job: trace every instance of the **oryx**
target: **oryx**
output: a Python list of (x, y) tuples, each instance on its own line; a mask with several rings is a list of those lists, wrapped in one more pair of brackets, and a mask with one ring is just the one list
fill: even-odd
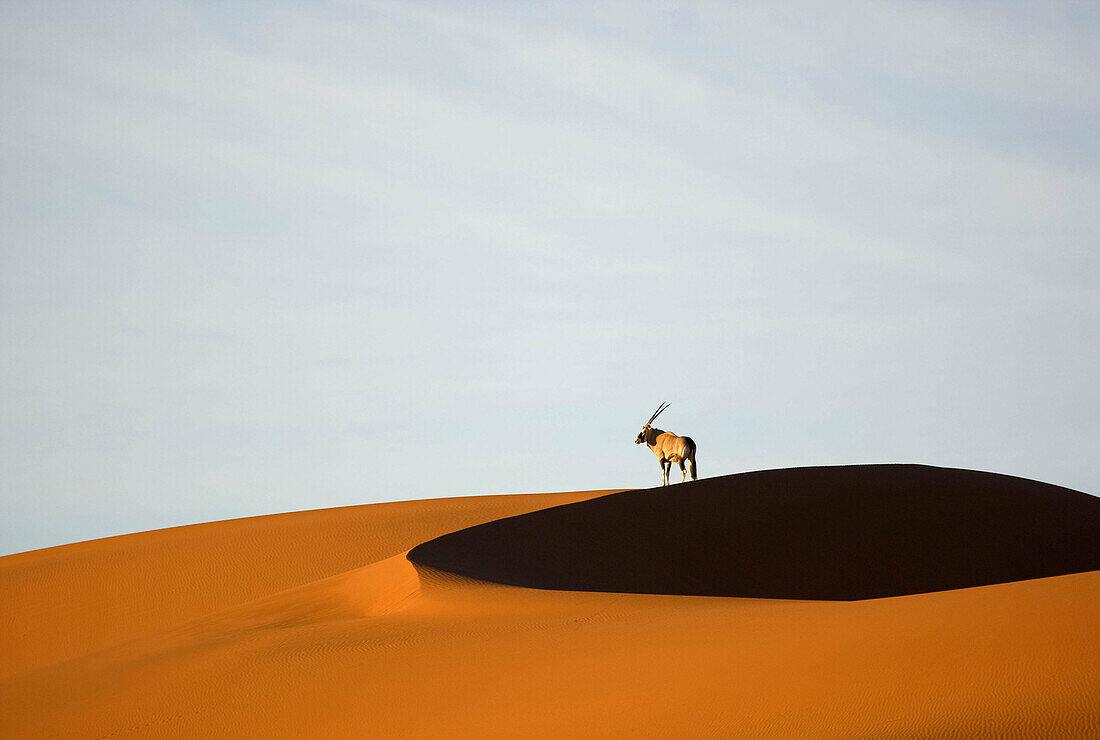
[(692, 480), (697, 480), (696, 451), (696, 444), (690, 437), (676, 435), (650, 426), (653, 421), (668, 407), (669, 403), (663, 403), (648, 420), (635, 440), (635, 444), (645, 443), (658, 458), (661, 469), (662, 485), (669, 485), (669, 475), (672, 462), (677, 462), (682, 473), (682, 483), (686, 478), (685, 461), (689, 462)]

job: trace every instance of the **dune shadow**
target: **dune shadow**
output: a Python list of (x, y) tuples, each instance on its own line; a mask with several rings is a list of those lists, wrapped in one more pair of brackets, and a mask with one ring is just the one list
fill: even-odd
[(630, 491), (502, 519), (447, 534), (413, 548), (407, 556), (414, 563), (481, 580), (540, 589), (821, 600), (858, 600), (972, 587), (1100, 569), (1100, 499), (1070, 489), (1000, 474), (916, 465), (867, 465), (784, 469), (744, 473), (662, 488)]

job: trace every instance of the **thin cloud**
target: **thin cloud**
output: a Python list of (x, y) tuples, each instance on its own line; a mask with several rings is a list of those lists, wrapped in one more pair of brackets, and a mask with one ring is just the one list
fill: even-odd
[[(6, 523), (0, 546), (11, 550), (185, 521), (367, 501), (490, 492), (649, 485), (652, 474), (631, 443), (636, 420), (679, 379), (674, 422), (699, 440), (704, 469), (716, 473), (795, 464), (907, 460), (992, 469), (1096, 489), (1097, 355), (1100, 179), (1092, 130), (1098, 113), (1094, 15), (1072, 7), (880, 3), (817, 9), (759, 3), (538, 5), (377, 2), (246, 7), (141, 1), (90, 7), (11, 2), (0, 8), (0, 89), (12, 104), (0, 111), (0, 225), (4, 229), (0, 383)], [(578, 460), (562, 428), (586, 430), (600, 461)], [(464, 438), (498, 439), (493, 460), (469, 459)]]

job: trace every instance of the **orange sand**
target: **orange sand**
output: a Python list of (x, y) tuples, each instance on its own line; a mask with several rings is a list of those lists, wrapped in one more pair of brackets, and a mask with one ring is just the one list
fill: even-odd
[(88, 542), (0, 558), (0, 726), (7, 737), (242, 736), (267, 737), (566, 736), (1098, 737), (1100, 727), (1100, 571), (930, 594), (851, 602), (827, 602), (541, 591), (481, 583), (410, 565), (403, 554), (418, 543), (472, 524), (603, 494), (584, 493), (480, 497), (372, 505), (209, 523)]

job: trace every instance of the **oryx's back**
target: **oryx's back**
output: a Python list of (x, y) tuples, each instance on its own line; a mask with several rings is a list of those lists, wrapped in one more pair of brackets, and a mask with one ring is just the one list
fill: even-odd
[(689, 437), (677, 435), (671, 432), (663, 432), (657, 436), (656, 447), (663, 457), (674, 462), (693, 457), (696, 447), (695, 442)]

